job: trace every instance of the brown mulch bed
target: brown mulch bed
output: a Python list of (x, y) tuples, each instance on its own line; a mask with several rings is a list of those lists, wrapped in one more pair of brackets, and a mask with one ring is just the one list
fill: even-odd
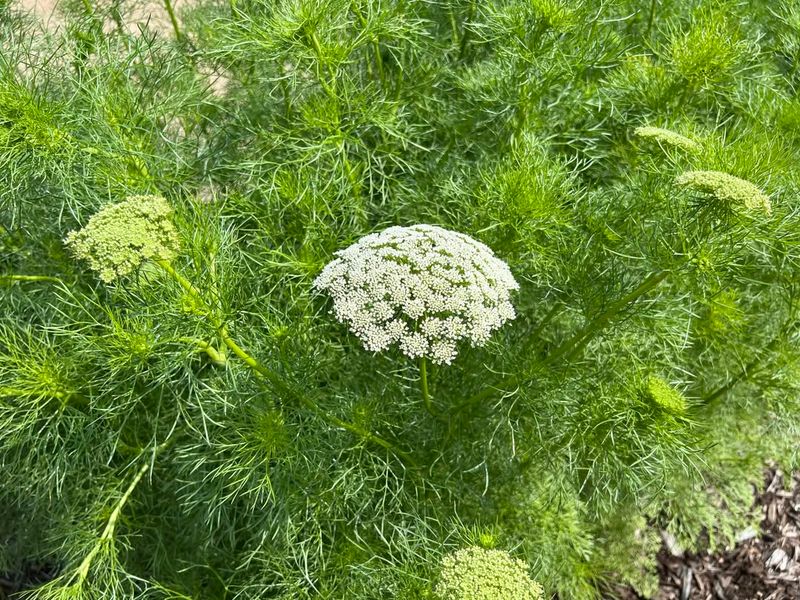
[[(704, 552), (696, 554), (686, 552), (677, 556), (664, 545), (658, 555), (658, 566), (661, 584), (656, 600), (800, 600), (800, 473), (793, 475), (791, 491), (785, 491), (783, 474), (775, 469), (767, 473), (764, 491), (756, 496), (756, 505), (761, 507), (763, 514), (759, 533), (751, 532), (732, 549), (711, 554)], [(617, 590), (621, 600), (642, 600), (639, 595), (629, 590)]]

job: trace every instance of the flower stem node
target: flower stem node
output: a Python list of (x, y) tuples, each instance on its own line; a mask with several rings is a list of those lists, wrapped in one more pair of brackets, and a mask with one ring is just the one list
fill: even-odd
[(698, 152), (702, 147), (695, 141), (685, 136), (670, 130), (662, 128), (650, 126), (641, 126), (634, 129), (634, 135), (640, 138), (652, 140), (662, 145), (675, 147), (688, 152)]
[(771, 205), (769, 197), (753, 184), (745, 180), (723, 172), (715, 171), (688, 171), (677, 177), (675, 183), (679, 186), (684, 187), (708, 196), (720, 203), (724, 207), (735, 212), (741, 209), (756, 212), (771, 214)]
[(345, 323), (369, 351), (382, 351), (395, 344), (410, 358), (430, 358), (435, 364), (450, 364), (457, 354), (456, 343), (466, 338), (473, 346), (484, 346), (493, 332), (516, 315), (510, 300), (510, 292), (519, 288), (506, 263), (496, 257), (490, 248), (466, 235), (431, 225), (415, 225), (408, 227), (391, 227), (381, 232), (365, 236), (349, 247), (336, 253), (337, 257), (325, 267), (314, 283), (316, 289), (328, 292), (333, 300), (333, 313), (339, 321)]
[(438, 582), (434, 591), (440, 600), (543, 600), (544, 594), (541, 585), (530, 578), (527, 565), (523, 561), (513, 558), (505, 551), (472, 547), (459, 550), (444, 557)]
[(75, 256), (88, 262), (91, 269), (99, 273), (101, 279), (107, 283), (131, 273), (147, 260), (157, 259), (170, 260), (176, 255), (179, 248), (178, 234), (171, 220), (172, 208), (164, 198), (156, 196), (131, 196), (122, 202), (104, 207), (92, 217), (82, 229), (70, 232), (64, 241)]

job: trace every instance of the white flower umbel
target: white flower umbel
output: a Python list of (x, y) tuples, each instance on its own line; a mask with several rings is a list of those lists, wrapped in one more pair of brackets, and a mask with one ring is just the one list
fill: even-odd
[(316, 288), (327, 292), (333, 297), (333, 313), (338, 320), (346, 324), (370, 351), (382, 351), (395, 344), (410, 358), (428, 358), (436, 364), (450, 364), (457, 354), (457, 341), (468, 340), (474, 347), (485, 344), (493, 332), (516, 315), (510, 300), (510, 292), (519, 288), (506, 263), (496, 257), (490, 248), (466, 235), (431, 225), (415, 225), (408, 227), (391, 227), (381, 232), (365, 236), (349, 247), (336, 253), (337, 258), (328, 264), (314, 282)]

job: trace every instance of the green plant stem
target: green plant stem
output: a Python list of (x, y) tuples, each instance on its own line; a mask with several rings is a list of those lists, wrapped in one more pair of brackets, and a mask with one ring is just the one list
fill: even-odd
[[(331, 64), (323, 60), (324, 54), (319, 38), (314, 30), (308, 36), (317, 58), (316, 77), (323, 90), (336, 105), (336, 126), (339, 150), (341, 154), (344, 173), (350, 185), (353, 197), (357, 204), (360, 204), (359, 185), (353, 168), (348, 158), (345, 140), (346, 136), (341, 127), (340, 99), (336, 91), (337, 85), (337, 72)], [(330, 82), (326, 82), (325, 78), (320, 71), (319, 65), (324, 65), (330, 78)]]
[(217, 330), (221, 341), (238, 357), (252, 369), (264, 377), (283, 395), (295, 396), (297, 395), (278, 373), (262, 365), (246, 352), (230, 335), (225, 324), (215, 313), (214, 309), (205, 299), (199, 290), (187, 279), (175, 270), (173, 266), (167, 260), (159, 260), (155, 262), (170, 275), (176, 282), (200, 304), (206, 309), (208, 318)]
[(459, 61), (464, 60), (469, 39), (469, 30), (467, 26), (469, 22), (471, 22), (474, 17), (476, 6), (475, 0), (472, 0), (470, 3), (467, 16), (464, 22), (463, 33), (462, 32), (459, 48), (459, 55), (458, 57)]
[(530, 101), (531, 93), (531, 81), (525, 81), (520, 87), (520, 92), (515, 115), (515, 126), (510, 138), (509, 143), (512, 148), (518, 146), (528, 123), (528, 112), (527, 108)]
[(759, 364), (761, 359), (757, 358), (752, 360), (742, 368), (741, 372), (721, 386), (716, 390), (702, 399), (701, 404), (707, 407), (712, 407), (717, 405), (720, 399), (737, 385), (751, 376), (754, 370)]
[(657, 0), (651, 0), (651, 2), (648, 20), (647, 26), (645, 32), (645, 36), (648, 36), (651, 30), (654, 23), (656, 13), (657, 5)]
[(636, 288), (628, 294), (610, 305), (606, 310), (597, 317), (584, 329), (564, 344), (560, 346), (545, 359), (545, 364), (550, 364), (560, 358), (570, 358), (587, 345), (589, 341), (605, 328), (622, 310), (659, 285), (669, 275), (669, 271), (658, 271), (650, 275)]
[(60, 401), (64, 404), (75, 395), (71, 392), (59, 390), (52, 390), (45, 393), (7, 386), (0, 386), (0, 397), (21, 397), (25, 398), (32, 397), (49, 397)]
[(534, 330), (527, 335), (523, 342), (523, 351), (528, 351), (535, 342), (541, 339), (541, 335), (545, 328), (556, 316), (560, 314), (563, 308), (560, 303), (557, 302), (541, 320)]
[(333, 426), (346, 430), (363, 439), (386, 449), (394, 454), (406, 464), (416, 466), (408, 454), (400, 450), (386, 440), (350, 422), (345, 421), (324, 411), (317, 403), (299, 390), (290, 382), (284, 379), (280, 374), (265, 366), (243, 349), (230, 335), (224, 323), (214, 313), (212, 308), (193, 284), (174, 269), (172, 265), (166, 260), (157, 260), (156, 263), (170, 275), (181, 287), (195, 298), (208, 312), (209, 319), (216, 328), (223, 343), (254, 372), (266, 379), (279, 395), (295, 400)]
[(785, 337), (800, 328), (800, 321), (795, 321), (783, 328), (781, 332), (763, 349), (762, 355), (754, 358), (743, 367), (741, 371), (716, 390), (706, 396), (701, 400), (701, 404), (707, 408), (715, 407), (724, 396), (740, 383), (748, 379), (760, 369), (756, 368), (763, 362), (765, 355), (771, 353)]
[(115, 528), (122, 510), (135, 489), (150, 467), (150, 462), (145, 462), (139, 469), (123, 495), (115, 506), (101, 535), (91, 550), (83, 560), (77, 570), (78, 581), (78, 585), (82, 585), (88, 577), (90, 567), (95, 557), (102, 547), (103, 544), (113, 539)]
[(50, 276), (26, 275), (0, 275), (0, 282), (44, 282), (59, 283), (63, 284), (62, 280), (58, 278)]
[[(378, 38), (372, 38), (370, 43), (375, 59), (375, 64), (379, 79), (382, 85), (385, 84), (383, 61), (380, 52), (380, 46)], [(351, 2), (351, 9), (358, 19), (363, 29), (366, 30), (369, 24), (356, 2)]]
[(229, 349), (255, 372), (264, 377), (281, 393), (299, 402), (304, 406), (332, 425), (346, 430), (361, 438), (386, 449), (398, 456), (405, 464), (414, 465), (413, 461), (407, 453), (401, 451), (388, 441), (352, 423), (341, 419), (324, 411), (316, 402), (301, 392), (275, 372), (265, 367), (238, 345), (230, 336), (224, 327), (220, 330), (220, 336)]
[(163, 0), (165, 8), (169, 16), (176, 38), (179, 42), (183, 42), (184, 38), (179, 26), (177, 18), (171, 0)]
[(427, 361), (425, 357), (421, 357), (419, 361), (420, 383), (423, 400), (426, 409), (430, 415), (438, 419), (438, 416), (434, 410), (431, 401), (428, 388), (427, 373)]
[(454, 46), (460, 46), (460, 34), (455, 14), (452, 5), (448, 9), (448, 14), (451, 30), (451, 36)]
[(211, 344), (203, 340), (194, 338), (182, 337), (178, 341), (195, 345), (202, 351), (207, 354), (214, 364), (221, 366), (225, 365), (227, 361), (227, 357), (223, 351), (217, 349)]
[[(330, 98), (338, 102), (339, 98), (336, 92), (337, 83), (336, 78), (336, 72), (331, 64), (323, 60), (324, 54), (319, 38), (314, 30), (309, 35), (309, 39), (317, 56), (317, 64), (316, 71), (318, 80), (323, 89)], [(327, 70), (332, 81), (326, 82), (319, 69), (321, 63)], [(338, 118), (338, 107), (337, 109), (337, 120)]]
[[(151, 462), (149, 459), (139, 468), (125, 491), (114, 507), (102, 533), (90, 551), (84, 558), (74, 574), (78, 578), (77, 585), (82, 585), (88, 577), (92, 562), (102, 548), (103, 545), (113, 540), (115, 529), (122, 511), (132, 494), (151, 466)], [(153, 458), (157, 457), (162, 451), (170, 445), (175, 438), (174, 437), (156, 447)]]
[(455, 412), (457, 413), (474, 404), (488, 398), (496, 392), (506, 393), (531, 380), (542, 369), (560, 359), (572, 357), (587, 345), (589, 341), (601, 332), (621, 311), (660, 284), (668, 275), (670, 271), (659, 271), (651, 274), (635, 289), (610, 305), (606, 310), (594, 319), (584, 328), (571, 338), (560, 345), (541, 361), (536, 363), (520, 375), (507, 377), (497, 385), (485, 388), (456, 407)]

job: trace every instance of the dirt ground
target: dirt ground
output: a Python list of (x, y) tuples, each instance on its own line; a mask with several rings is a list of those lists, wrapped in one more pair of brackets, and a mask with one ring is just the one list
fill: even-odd
[[(139, 24), (147, 24), (149, 30), (157, 32), (167, 38), (175, 38), (175, 33), (164, 4), (164, 0), (116, 0), (122, 5), (124, 12), (124, 21), (126, 30), (134, 34), (139, 33)], [(56, 33), (65, 24), (59, 9), (59, 4), (63, 2), (75, 2), (81, 0), (12, 0), (21, 11), (32, 13), (38, 17), (46, 26), (49, 31)], [(230, 81), (226, 73), (213, 70), (201, 68), (201, 72), (208, 77), (209, 89), (213, 95), (222, 96), (227, 92)], [(191, 5), (194, 0), (171, 0), (172, 6), (180, 24), (182, 10)], [(112, 0), (88, 0), (91, 5), (103, 4), (107, 5)], [(118, 26), (109, 19), (106, 24), (109, 30)]]
[[(149, 21), (150, 25), (157, 30), (169, 34), (173, 33), (167, 12), (162, 1), (156, 0), (146, 0), (130, 7), (130, 18), (125, 20), (133, 32), (138, 23), (144, 23)], [(53, 31), (57, 30), (63, 23), (58, 11), (59, 3), (64, 0), (15, 0), (21, 10), (34, 13)], [(171, 5), (178, 15), (187, 0), (173, 0)], [(90, 4), (95, 4), (98, 0), (90, 0)]]

